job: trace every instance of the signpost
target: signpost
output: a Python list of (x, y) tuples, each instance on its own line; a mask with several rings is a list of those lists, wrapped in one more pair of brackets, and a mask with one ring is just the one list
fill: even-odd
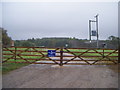
[(48, 57), (55, 57), (56, 55), (56, 50), (48, 50)]
[(94, 29), (92, 32), (92, 36), (97, 36), (97, 33)]

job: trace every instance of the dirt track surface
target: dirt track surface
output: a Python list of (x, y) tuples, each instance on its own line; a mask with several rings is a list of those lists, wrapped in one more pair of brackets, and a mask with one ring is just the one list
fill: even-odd
[(23, 67), (19, 69), (13, 71), (5, 75), (3, 75), (3, 88), (117, 88), (118, 86), (118, 73), (117, 71), (118, 67), (114, 65), (115, 66), (109, 66), (113, 68), (112, 69), (107, 66), (103, 65), (100, 66), (96, 65), (89, 65), (69, 66), (64, 66), (60, 67), (55, 65), (37, 65), (31, 64), (31, 65)]

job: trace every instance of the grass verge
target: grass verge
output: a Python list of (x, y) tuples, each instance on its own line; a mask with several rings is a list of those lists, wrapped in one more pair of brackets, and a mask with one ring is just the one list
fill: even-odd
[(29, 65), (29, 63), (13, 63), (5, 62), (7, 63), (3, 63), (2, 66), (2, 74), (7, 74), (9, 72), (22, 67), (25, 66)]

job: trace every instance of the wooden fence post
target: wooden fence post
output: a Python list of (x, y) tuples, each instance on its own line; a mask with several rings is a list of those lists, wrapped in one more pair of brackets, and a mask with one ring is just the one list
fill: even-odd
[(0, 73), (0, 89), (2, 90), (2, 57), (3, 59), (2, 54), (2, 28), (0, 28), (0, 70), (1, 68)]
[(63, 66), (63, 48), (61, 48), (60, 51), (60, 66)]
[(118, 65), (120, 62), (120, 40), (118, 40)]
[(105, 57), (104, 52), (104, 47), (103, 50), (103, 59)]
[(17, 53), (16, 55), (17, 49), (17, 47), (15, 47), (15, 60), (16, 62), (16, 57)]

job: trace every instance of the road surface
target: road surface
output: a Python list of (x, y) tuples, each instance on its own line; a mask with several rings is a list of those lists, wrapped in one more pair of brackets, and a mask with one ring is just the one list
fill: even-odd
[(62, 67), (55, 65), (48, 65), (32, 64), (27, 66), (26, 66), (19, 69), (13, 71), (7, 74), (3, 75), (3, 88), (117, 88), (118, 86), (118, 66), (116, 65), (111, 66), (101, 65), (91, 65), (67, 66), (62, 66)]

